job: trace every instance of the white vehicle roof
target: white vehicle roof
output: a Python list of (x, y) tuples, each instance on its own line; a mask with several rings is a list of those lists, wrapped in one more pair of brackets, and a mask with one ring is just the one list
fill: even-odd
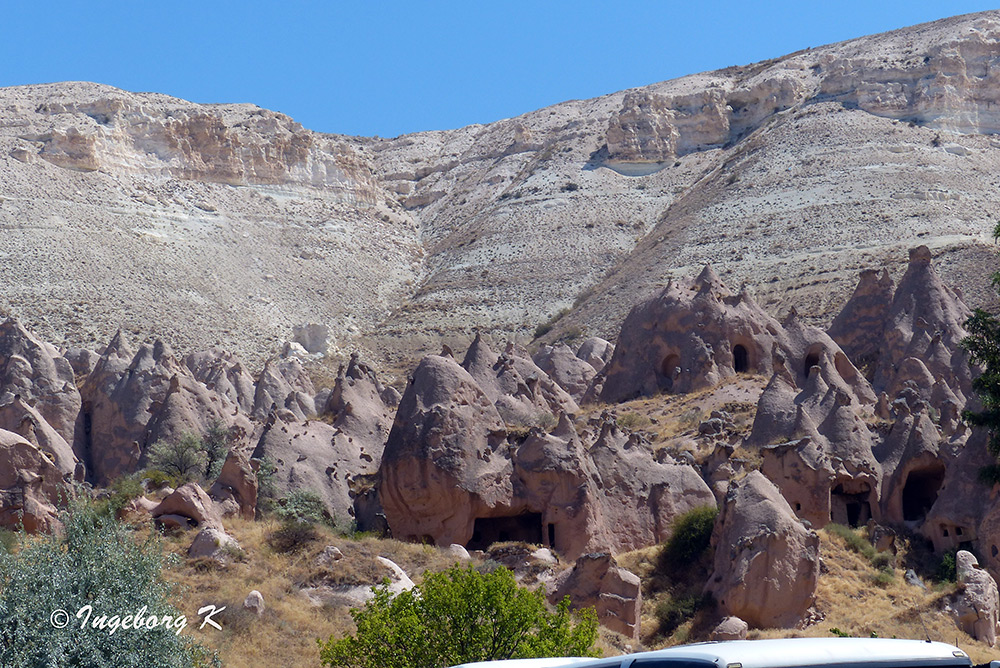
[(595, 662), (594, 658), (544, 658), (540, 659), (528, 659), (479, 662), (462, 664), (453, 668), (558, 668), (566, 666), (580, 665)]
[(797, 638), (744, 641), (715, 642), (680, 646), (654, 651), (602, 659), (584, 659), (576, 658), (513, 660), (465, 664), (456, 668), (557, 668), (563, 666), (577, 666), (581, 668), (629, 668), (636, 660), (657, 659), (685, 662), (710, 663), (719, 668), (788, 668), (804, 666), (859, 664), (905, 665), (911, 667), (945, 665), (971, 665), (971, 661), (965, 652), (954, 646), (943, 643), (913, 640), (845, 638)]

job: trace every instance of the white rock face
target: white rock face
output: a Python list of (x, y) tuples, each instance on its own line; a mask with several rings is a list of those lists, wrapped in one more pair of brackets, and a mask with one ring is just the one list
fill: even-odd
[[(184, 353), (218, 344), (257, 365), (302, 323), (324, 323), (341, 350), (363, 344), (403, 367), (445, 342), (465, 347), (477, 326), (489, 334), (531, 336), (536, 326), (579, 300), (580, 311), (558, 321), (550, 339), (576, 328), (610, 338), (634, 299), (662, 288), (671, 270), (686, 275), (710, 261), (732, 286), (747, 282), (764, 308), (783, 310), (793, 303), (820, 320), (833, 313), (852, 288), (857, 271), (898, 255), (898, 246), (952, 251), (941, 272), (947, 282), (968, 286), (966, 301), (974, 308), (988, 298), (989, 215), (1000, 202), (990, 177), (1000, 168), (1000, 147), (991, 136), (1000, 129), (1000, 71), (994, 63), (1000, 38), (1000, 12), (983, 12), (818, 48), (755, 65), (694, 75), (593, 99), (568, 102), (494, 123), (385, 139), (333, 136), (308, 131), (286, 116), (249, 105), (198, 105), (156, 94), (134, 94), (95, 84), (67, 83), (0, 89), (0, 224), (4, 229), (0, 286), (12, 312), (47, 341), (94, 348), (120, 326), (143, 338), (155, 332)], [(22, 278), (42, 266), (45, 304)]]

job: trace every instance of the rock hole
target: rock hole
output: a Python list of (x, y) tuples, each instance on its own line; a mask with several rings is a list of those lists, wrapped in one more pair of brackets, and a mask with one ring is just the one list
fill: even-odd
[(498, 542), (517, 541), (535, 544), (542, 544), (542, 518), (540, 513), (526, 513), (514, 516), (475, 518), (472, 538), (466, 546), (470, 550), (486, 550), (494, 543)]
[(855, 528), (867, 523), (872, 518), (870, 499), (871, 491), (867, 483), (860, 483), (849, 484), (842, 483), (837, 485), (831, 492), (831, 521)]
[(817, 352), (812, 352), (805, 356), (803, 373), (807, 377), (809, 376), (809, 372), (812, 367), (819, 365), (820, 361), (820, 354)]
[(737, 344), (733, 349), (733, 362), (734, 370), (738, 373), (743, 373), (749, 371), (749, 357), (747, 349), (742, 344)]
[(661, 363), (660, 373), (666, 380), (665, 384), (667, 389), (671, 389), (674, 381), (679, 374), (680, 358), (678, 354), (668, 354)]
[(911, 471), (907, 477), (902, 492), (903, 515), (904, 521), (918, 521), (923, 520), (937, 499), (939, 491), (944, 479), (945, 471), (944, 465), (936, 461), (933, 465), (920, 469)]
[(993, 558), (997, 557), (999, 553), (1000, 555), (1000, 550), (996, 545), (992, 545), (991, 548), (991, 554)]

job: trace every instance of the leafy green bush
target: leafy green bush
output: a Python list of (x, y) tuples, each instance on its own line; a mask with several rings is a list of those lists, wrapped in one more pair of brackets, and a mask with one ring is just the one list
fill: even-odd
[[(205, 650), (177, 633), (177, 624), (158, 624), (153, 628), (135, 629), (120, 627), (113, 633), (109, 633), (114, 615), (144, 614), (144, 619), (169, 615), (173, 621), (181, 614), (168, 603), (171, 587), (161, 576), (162, 554), (156, 535), (138, 542), (128, 529), (107, 512), (83, 503), (74, 505), (63, 518), (65, 529), (61, 536), (41, 536), (24, 542), (16, 552), (0, 552), (0, 662), (6, 668), (49, 666), (78, 666), (82, 668), (158, 667), (169, 668), (191, 668), (221, 664)], [(66, 611), (66, 626), (58, 628), (58, 610)], [(92, 610), (89, 620), (75, 615), (89, 605)], [(100, 615), (107, 615), (106, 628), (94, 628)]]
[(107, 501), (108, 507), (113, 513), (117, 513), (123, 509), (131, 500), (143, 495), (145, 491), (140, 473), (121, 476), (115, 479), (109, 487), (111, 494)]
[(280, 500), (274, 510), (276, 515), (283, 521), (309, 524), (324, 523), (332, 523), (332, 519), (319, 495), (315, 492), (305, 489), (300, 489), (292, 492), (287, 496)]
[(277, 486), (275, 478), (277, 471), (276, 465), (271, 458), (265, 456), (257, 461), (257, 465), (256, 475), (258, 486), (258, 507), (263, 512), (271, 510), (277, 495)]
[(672, 534), (663, 547), (661, 558), (665, 566), (676, 568), (686, 567), (697, 562), (708, 549), (718, 510), (716, 506), (709, 505), (691, 510), (675, 519)]
[(941, 560), (935, 572), (935, 579), (941, 582), (955, 582), (957, 579), (957, 563), (956, 559), (957, 549), (943, 554)]
[(178, 482), (176, 478), (158, 469), (147, 469), (141, 473), (142, 479), (150, 490), (154, 490), (161, 489), (165, 487), (178, 487)]
[(510, 571), (502, 567), (484, 574), (471, 567), (455, 566), (447, 571), (428, 574), (419, 587), (393, 597), (386, 587), (377, 587), (375, 597), (362, 608), (351, 611), (357, 628), (357, 634), (340, 639), (319, 640), (322, 665), (344, 668), (420, 668), (501, 659), (564, 656), (598, 656), (593, 647), (597, 632), (597, 617), (592, 609), (583, 610), (577, 615), (570, 615), (568, 598), (561, 601), (553, 613), (547, 609), (543, 593), (519, 587)]

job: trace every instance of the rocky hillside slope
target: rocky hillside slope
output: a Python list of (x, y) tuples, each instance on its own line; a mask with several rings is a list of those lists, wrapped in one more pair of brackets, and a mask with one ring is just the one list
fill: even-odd
[(218, 343), (258, 363), (308, 321), (328, 326), (334, 353), (365, 346), (387, 365), (401, 369), (444, 342), (466, 346), (475, 327), (524, 339), (561, 309), (577, 306), (549, 335), (555, 338), (577, 330), (611, 338), (635, 299), (709, 261), (731, 286), (746, 282), (764, 307), (776, 314), (793, 302), (821, 324), (840, 308), (862, 267), (879, 266), (920, 242), (932, 248), (947, 282), (963, 287), (970, 305), (984, 304), (997, 194), (1000, 12), (985, 12), (817, 48), (762, 63), (701, 74), (584, 101), (572, 101), (495, 123), (387, 139), (334, 136), (307, 131), (286, 116), (249, 105), (198, 105), (160, 95), (130, 93), (96, 84), (68, 83), (0, 89), (0, 283), (5, 309), (49, 341), (96, 347), (122, 327), (141, 340), (155, 333), (186, 352)]

